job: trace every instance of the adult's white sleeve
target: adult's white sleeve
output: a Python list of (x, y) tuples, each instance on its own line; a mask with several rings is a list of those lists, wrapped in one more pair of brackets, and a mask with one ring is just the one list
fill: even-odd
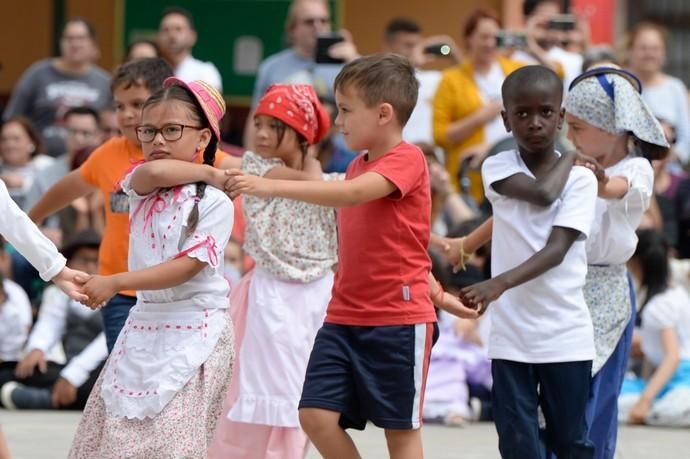
[(43, 280), (48, 281), (60, 273), (66, 264), (66, 259), (60, 254), (55, 246), (38, 228), (10, 197), (4, 182), (0, 181), (0, 232), (11, 245), (34, 266)]
[(61, 371), (60, 376), (67, 380), (71, 384), (75, 387), (79, 387), (87, 381), (91, 372), (97, 368), (108, 357), (108, 353), (105, 334), (102, 332), (80, 353), (73, 358)]

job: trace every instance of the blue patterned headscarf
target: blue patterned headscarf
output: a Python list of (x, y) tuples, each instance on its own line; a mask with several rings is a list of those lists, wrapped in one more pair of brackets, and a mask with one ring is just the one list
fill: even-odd
[(605, 73), (598, 75), (593, 75), (575, 83), (566, 97), (564, 105), (566, 111), (576, 117), (607, 132), (614, 134), (623, 134), (629, 132), (642, 141), (663, 147), (669, 147), (663, 129), (630, 80), (618, 74), (612, 73)]

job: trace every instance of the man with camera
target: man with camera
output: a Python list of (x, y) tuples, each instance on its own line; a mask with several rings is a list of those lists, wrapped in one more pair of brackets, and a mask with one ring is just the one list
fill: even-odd
[(545, 59), (553, 65), (560, 66), (564, 76), (564, 87), (567, 88), (575, 77), (581, 73), (583, 59), (581, 55), (567, 50), (571, 36), (580, 31), (578, 20), (573, 14), (562, 14), (562, 2), (558, 0), (525, 0), (523, 4), (523, 14), (526, 26), (526, 38), (528, 46), (522, 47), (518, 46), (511, 57), (529, 63), (542, 63)]
[(244, 138), (244, 148), (251, 149), (253, 126), (253, 108), (269, 86), (279, 83), (303, 83), (313, 85), (318, 94), (333, 99), (332, 89), (334, 81), (343, 64), (359, 56), (349, 33), (344, 30), (337, 33), (331, 33), (331, 17), (327, 0), (293, 0), (290, 5), (286, 22), (286, 34), (290, 47), (263, 60), (258, 69), (252, 100), (252, 109), (245, 125)]
[(451, 65), (459, 63), (458, 50), (454, 41), (447, 35), (432, 36), (424, 38), (419, 24), (411, 18), (398, 17), (390, 20), (385, 29), (383, 51), (398, 54), (407, 58), (417, 69), (416, 75), (419, 82), (419, 90), (417, 104), (403, 130), (403, 140), (414, 143), (434, 143), (432, 127), (432, 106), (433, 98), (441, 78), (441, 72), (436, 70), (424, 70), (420, 68), (438, 58), (446, 58)]

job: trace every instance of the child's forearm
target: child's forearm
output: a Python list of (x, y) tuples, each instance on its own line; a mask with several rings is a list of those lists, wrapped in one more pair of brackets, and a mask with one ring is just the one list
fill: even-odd
[(159, 188), (166, 188), (198, 182), (204, 182), (208, 183), (217, 182), (217, 178), (223, 175), (223, 172), (209, 165), (199, 164), (179, 160), (169, 159), (159, 159), (161, 160), (149, 161), (137, 167), (133, 173), (131, 181), (131, 187), (138, 195), (145, 195), (150, 193)]
[(489, 242), (492, 238), (493, 222), (493, 216), (485, 221), (478, 227), (466, 236), (463, 242), (463, 251), (466, 253), (472, 253)]
[(151, 267), (135, 271), (116, 274), (111, 277), (115, 283), (117, 291), (132, 290), (158, 290), (170, 288), (177, 286), (191, 279), (208, 265), (207, 264), (194, 258), (184, 256)]
[(679, 361), (679, 359), (665, 358), (650, 378), (640, 398), (651, 403), (663, 389), (671, 378), (677, 369)]
[(304, 169), (300, 170), (285, 166), (276, 167), (270, 170), (264, 177), (277, 180), (320, 180), (322, 177), (322, 172), (320, 164), (318, 161), (312, 158), (305, 158)]
[(573, 229), (558, 227), (554, 227), (544, 248), (537, 252), (520, 265), (497, 276), (495, 279), (502, 284), (504, 291), (511, 288), (521, 285), (539, 276), (562, 263), (568, 251), (577, 238), (581, 233)]
[(664, 357), (660, 365), (658, 366), (649, 380), (640, 398), (651, 403), (662, 390), (673, 376), (678, 367), (680, 360), (678, 337), (674, 329), (667, 328), (660, 331), (661, 339), (664, 350)]
[(549, 172), (540, 178), (535, 179), (525, 174), (516, 174), (503, 180), (493, 185), (495, 190), (499, 193), (508, 197), (528, 202), (535, 205), (544, 206), (549, 206), (561, 195), (577, 156), (575, 152), (569, 152), (563, 154)]
[(398, 188), (378, 173), (368, 172), (352, 180), (338, 181), (303, 181), (269, 180), (269, 194), (274, 196), (303, 201), (322, 206), (339, 208), (356, 206), (376, 199), (380, 199), (389, 195)]
[(617, 176), (609, 178), (605, 185), (599, 187), (598, 196), (603, 199), (611, 199), (609, 200), (621, 199), (627, 194), (629, 187), (628, 180), (624, 177), (619, 177)]

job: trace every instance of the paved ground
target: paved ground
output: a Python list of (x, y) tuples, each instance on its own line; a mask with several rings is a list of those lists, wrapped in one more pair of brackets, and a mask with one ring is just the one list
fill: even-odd
[[(0, 410), (0, 423), (8, 438), (14, 459), (55, 459), (65, 457), (79, 419), (80, 413), (28, 412), (15, 412)], [(489, 459), (498, 458), (496, 443), (496, 435), (492, 424), (476, 424), (460, 428), (449, 428), (427, 425), (424, 429), (425, 454), (428, 459)], [(625, 427), (621, 429), (618, 459), (690, 459), (690, 430), (683, 430)], [(368, 428), (364, 433), (355, 432), (354, 437), (363, 457), (367, 459), (386, 458), (384, 435), (379, 429)], [(307, 459), (315, 459), (320, 456), (313, 450)]]

